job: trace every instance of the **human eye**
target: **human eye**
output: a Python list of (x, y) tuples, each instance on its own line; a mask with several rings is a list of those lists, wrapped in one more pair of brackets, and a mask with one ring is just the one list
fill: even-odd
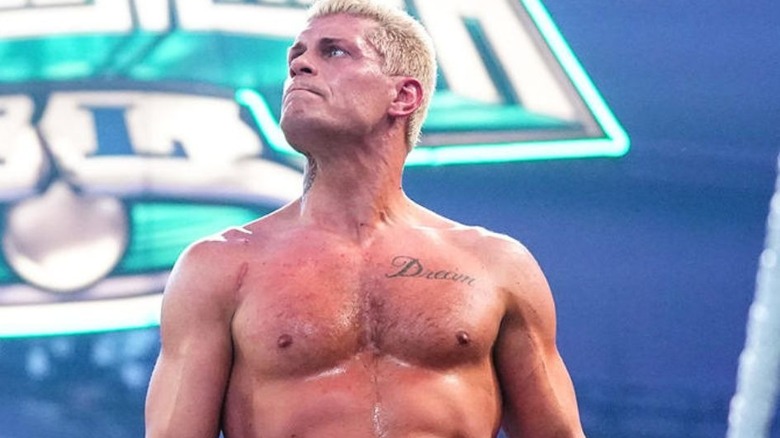
[(333, 57), (340, 57), (348, 55), (347, 51), (337, 46), (330, 46), (325, 49), (325, 53), (326, 57), (332, 58)]

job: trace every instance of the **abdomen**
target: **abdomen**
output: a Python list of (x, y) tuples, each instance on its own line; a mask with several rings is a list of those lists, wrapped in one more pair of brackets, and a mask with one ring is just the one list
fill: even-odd
[(500, 399), (494, 374), (489, 363), (450, 370), (433, 370), (402, 363), (390, 357), (363, 353), (336, 367), (308, 377), (267, 381), (254, 381), (236, 370), (226, 398), (224, 422), (226, 438), (291, 437), (307, 438), (328, 437), (358, 438), (469, 437), (481, 438), (494, 436), (498, 429), (500, 420)]

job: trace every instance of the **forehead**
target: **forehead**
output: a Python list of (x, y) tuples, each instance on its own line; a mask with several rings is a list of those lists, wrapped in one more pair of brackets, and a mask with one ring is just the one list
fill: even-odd
[(308, 22), (306, 27), (299, 33), (294, 44), (302, 44), (306, 45), (315, 43), (322, 39), (335, 39), (342, 40), (354, 43), (360, 46), (367, 46), (367, 36), (369, 31), (378, 25), (372, 19), (345, 14), (336, 14), (315, 18)]

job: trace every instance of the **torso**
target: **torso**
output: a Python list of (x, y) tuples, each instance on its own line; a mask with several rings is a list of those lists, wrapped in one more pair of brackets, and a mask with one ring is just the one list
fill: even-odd
[(234, 360), (224, 407), (223, 428), (227, 438), (284, 437), (492, 437), (499, 428), (501, 399), (490, 355), (505, 311), (498, 282), (491, 275), (486, 257), (474, 253), (483, 231), (455, 225), (391, 227), (377, 231), (369, 242), (355, 243), (332, 233), (305, 227), (293, 227), (272, 235), (266, 231), (277, 228), (258, 222), (249, 237), (242, 250), (233, 255), (242, 278), (231, 328), (234, 345)]

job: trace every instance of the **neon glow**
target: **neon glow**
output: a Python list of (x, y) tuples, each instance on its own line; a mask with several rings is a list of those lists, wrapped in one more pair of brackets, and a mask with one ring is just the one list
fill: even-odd
[[(43, 336), (55, 334), (72, 334), (148, 327), (159, 325), (159, 315), (162, 299), (162, 293), (138, 297), (94, 302), (75, 302), (52, 305), (25, 305), (0, 307), (0, 338)], [(156, 283), (163, 283), (164, 279), (160, 277)]]
[[(133, 235), (126, 254), (115, 269), (113, 275), (78, 293), (84, 299), (79, 301), (48, 291), (43, 291), (20, 282), (13, 272), (0, 268), (0, 337), (20, 337), (83, 333), (149, 327), (159, 324), (159, 316), (162, 294), (170, 268), (183, 249), (198, 238), (214, 233), (233, 225), (245, 223), (267, 213), (270, 209), (210, 205), (146, 203), (133, 206), (131, 212)], [(19, 303), (7, 305), (16, 296)]]
[[(619, 157), (628, 153), (630, 143), (628, 137), (565, 41), (541, 2), (537, 0), (523, 0), (523, 5), (556, 58), (590, 111), (603, 133), (601, 137), (572, 138), (557, 140), (529, 140), (501, 142), (477, 142), (453, 145), (418, 146), (411, 152), (406, 165), (415, 166), (540, 160), (593, 157)], [(287, 143), (269, 104), (261, 94), (251, 89), (239, 89), (236, 93), (236, 101), (248, 108), (259, 128), (265, 135), (270, 147), (279, 152), (290, 155), (298, 154)], [(463, 115), (463, 99), (452, 94), (439, 91), (434, 98), (429, 119), (424, 128), (424, 135), (431, 128), (436, 132), (442, 129), (436, 125), (446, 126), (448, 117), (455, 119), (460, 115), (435, 106), (440, 102), (445, 102), (442, 106), (452, 108), (460, 108)], [(504, 111), (512, 106), (479, 107), (475, 106), (472, 115), (493, 114), (484, 124), (471, 123), (484, 126), (491, 122), (495, 125), (518, 123), (518, 114), (496, 119), (497, 111)], [(539, 123), (540, 115), (536, 115), (535, 123)], [(550, 90), (549, 84), (543, 89)], [(517, 83), (523, 79), (514, 79)]]
[[(628, 152), (628, 138), (624, 133), (621, 141), (611, 138), (509, 143), (501, 145), (485, 144), (460, 145), (456, 147), (416, 147), (405, 162), (410, 166), (499, 162), (526, 160), (538, 160), (603, 156), (619, 157)], [(265, 99), (259, 94), (251, 90), (243, 89), (236, 93), (237, 102), (247, 107), (262, 131), (266, 133), (269, 146), (280, 152), (288, 154), (299, 154), (287, 142)]]
[(593, 112), (604, 130), (611, 144), (603, 150), (605, 155), (616, 157), (624, 155), (629, 151), (630, 143), (628, 135), (620, 125), (614, 115), (610, 110), (572, 51), (570, 47), (566, 42), (547, 11), (539, 0), (523, 0), (530, 15), (554, 53), (585, 101)]
[[(204, 0), (101, 0), (47, 1), (6, 2), (0, 9), (0, 136), (8, 140), (0, 144), (0, 214), (4, 245), (0, 254), (0, 337), (90, 332), (152, 326), (159, 322), (160, 298), (168, 273), (187, 243), (211, 233), (255, 219), (300, 195), (299, 154), (291, 148), (279, 126), (281, 88), (286, 75), (286, 51), (305, 20), (307, 0), (235, 2)], [(407, 9), (427, 27), (437, 47), (442, 78), (434, 96), (421, 143), (408, 157), (407, 166), (419, 166), (596, 157), (620, 157), (628, 152), (630, 140), (561, 35), (540, 0), (496, 0), (441, 2), (426, 0), (388, 0)], [(53, 232), (62, 245), (55, 247), (19, 226), (30, 213), (41, 221), (66, 213), (79, 218), (84, 205), (109, 206), (128, 215), (130, 225), (109, 215), (94, 215), (106, 224), (103, 239), (91, 240), (76, 232)], [(67, 212), (59, 207), (34, 208), (57, 183), (75, 194), (51, 198), (69, 206)], [(75, 259), (58, 255), (83, 254), (76, 262), (96, 265), (73, 268)], [(99, 256), (92, 255), (107, 242), (113, 244)], [(84, 204), (87, 198), (108, 202)]]

